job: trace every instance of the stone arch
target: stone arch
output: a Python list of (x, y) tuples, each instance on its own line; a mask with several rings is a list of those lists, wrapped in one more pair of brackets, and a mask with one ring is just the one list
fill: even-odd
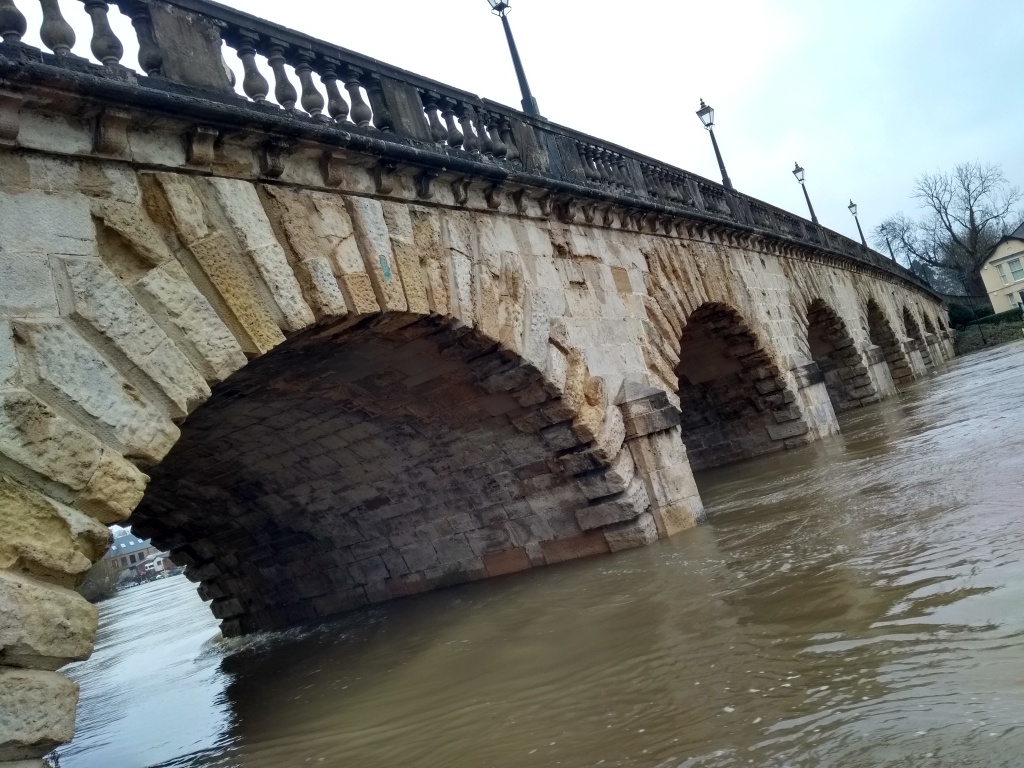
[(814, 299), (807, 309), (807, 333), (808, 355), (818, 366), (822, 374), (832, 405), (836, 411), (845, 411), (879, 401), (878, 392), (872, 381), (867, 367), (845, 323), (835, 310), (821, 299)]
[(935, 326), (927, 313), (923, 313), (923, 321), (925, 328), (925, 330), (928, 334), (935, 335), (937, 331)]
[(926, 370), (934, 367), (934, 362), (928, 345), (922, 333), (919, 325), (914, 315), (906, 305), (902, 310), (903, 320), (907, 337), (911, 340), (912, 344), (920, 354)]
[[(432, 316), (384, 315), (350, 326), (331, 324), (294, 337), (234, 374), (183, 425), (181, 438), (151, 474), (151, 483), (132, 519), (135, 531), (167, 549), (185, 569), (230, 635), (324, 617), (368, 603), (609, 550), (606, 527), (645, 511), (610, 521), (597, 513), (574, 474), (602, 469), (602, 449), (614, 456), (622, 442), (594, 447), (569, 395), (531, 364), (475, 331)], [(605, 405), (599, 381), (591, 380), (583, 394), (582, 410)]]
[(690, 314), (680, 340), (679, 362), (676, 368), (682, 424), (682, 437), (694, 469), (715, 466), (774, 451), (804, 445), (811, 439), (809, 427), (791, 390), (770, 355), (737, 311), (722, 303), (705, 303)]
[[(658, 537), (644, 474), (632, 461), (622, 412), (577, 347), (549, 340), (557, 310), (537, 310), (512, 231), (485, 227), (468, 214), (333, 194), (167, 172), (124, 178), (117, 199), (95, 199), (70, 191), (56, 207), (34, 192), (3, 199), (5, 216), (33, 222), (39, 233), (35, 247), (40, 306), (0, 325), (0, 530), (0, 601), (18, 593), (20, 610), (40, 605), (56, 613), (44, 621), (18, 612), (11, 620), (27, 629), (70, 621), (62, 640), (32, 637), (0, 651), (0, 665), (13, 658), (43, 674), (90, 653), (96, 612), (69, 590), (109, 545), (106, 524), (126, 522), (140, 502), (139, 532), (172, 549), (233, 632), (297, 621), (386, 597), (648, 543)], [(414, 477), (452, 515), (425, 519), (449, 554), (420, 560), (396, 581), (377, 536), (348, 542), (348, 554), (329, 554), (334, 541), (312, 523), (334, 497), (274, 479), (275, 450), (309, 451), (294, 463), (312, 482), (334, 471), (318, 461), (334, 428), (366, 429), (370, 417), (393, 424), (400, 435), (380, 450), (424, 450), (424, 433), (449, 452)], [(318, 368), (320, 355), (367, 368), (366, 391), (322, 386), (343, 372)], [(325, 589), (326, 572), (297, 579), (301, 560), (324, 565), (332, 558), (339, 568), (331, 595)], [(490, 469), (442, 463), (469, 455), (502, 448)], [(350, 501), (364, 512), (401, 513), (379, 494)], [(58, 675), (42, 676), (57, 701), (71, 701), (71, 683)], [(405, 401), (407, 420), (391, 418), (400, 393), (417, 391), (420, 411)], [(431, 487), (429, 470), (458, 474), (458, 489)], [(445, 493), (467, 492), (474, 503), (460, 506)], [(663, 471), (654, 453), (644, 456), (646, 470)], [(634, 426), (633, 441), (656, 431)], [(438, 372), (451, 389), (434, 391)], [(229, 435), (218, 413), (238, 428)], [(371, 454), (359, 471), (373, 473)], [(284, 401), (295, 408), (270, 415)]]
[(881, 350), (881, 356), (886, 363), (891, 375), (893, 382), (897, 387), (906, 385), (912, 382), (914, 378), (913, 370), (901, 344), (884, 312), (874, 299), (870, 299), (867, 304), (867, 329), (871, 343)]

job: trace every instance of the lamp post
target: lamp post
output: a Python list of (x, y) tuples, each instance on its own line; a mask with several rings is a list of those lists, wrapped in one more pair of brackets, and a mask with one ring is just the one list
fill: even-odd
[(702, 98), (700, 102), (701, 106), (696, 113), (707, 130), (709, 131), (715, 153), (722, 177), (723, 186), (727, 189), (731, 190), (735, 189), (727, 173), (721, 153), (713, 130), (714, 122), (714, 109), (709, 106), (707, 106)]
[(895, 262), (897, 261), (892, 247), (891, 242), (888, 236), (886, 236), (885, 241), (892, 261)]
[(535, 99), (532, 95), (507, 16), (510, 10), (510, 0), (488, 0), (493, 12), (501, 18), (521, 91), (523, 111), (530, 116), (540, 117), (539, 108)]
[(857, 205), (851, 199), (848, 208), (855, 219), (862, 244), (866, 249), (868, 248), (864, 234), (859, 221)]
[(796, 162), (793, 174), (801, 185), (810, 214), (812, 222), (817, 225), (819, 223), (813, 208), (805, 183), (805, 170)]

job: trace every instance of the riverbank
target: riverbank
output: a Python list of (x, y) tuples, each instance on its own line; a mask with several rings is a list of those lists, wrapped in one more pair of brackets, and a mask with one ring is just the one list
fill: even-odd
[(1007, 343), (1024, 339), (1024, 321), (1014, 321), (995, 325), (973, 325), (956, 332), (955, 343), (955, 348), (958, 355), (964, 355), (988, 347), (992, 347)]

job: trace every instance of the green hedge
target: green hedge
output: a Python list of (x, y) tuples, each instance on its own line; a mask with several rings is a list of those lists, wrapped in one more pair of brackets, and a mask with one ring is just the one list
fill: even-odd
[(969, 327), (979, 325), (996, 325), (1009, 322), (1019, 322), (1022, 318), (1022, 312), (1018, 309), (1014, 309), (1003, 312), (989, 315), (978, 320), (966, 324), (965, 327)]
[(949, 314), (951, 326), (956, 329), (960, 329), (974, 322), (976, 318), (980, 319), (984, 317), (993, 315), (993, 310), (986, 302), (983, 304), (978, 304), (973, 313), (969, 305), (956, 303), (949, 304)]
[(983, 329), (977, 325), (958, 332), (955, 339), (956, 354), (961, 355), (987, 347), (996, 346), (1007, 342), (1024, 341), (1022, 330), (1023, 323), (1019, 320), (1015, 322), (1005, 323)]

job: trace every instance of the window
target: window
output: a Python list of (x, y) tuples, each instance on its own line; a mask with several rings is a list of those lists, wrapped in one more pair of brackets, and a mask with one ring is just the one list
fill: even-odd
[(1024, 266), (1022, 266), (1020, 259), (1012, 259), (1008, 264), (1014, 281), (1024, 280)]
[(1008, 305), (1008, 309), (1012, 310), (1017, 307), (1016, 298), (1015, 294), (1009, 292), (1006, 296)]
[(1009, 281), (1003, 264), (996, 265), (998, 273), (1003, 285), (1008, 285)]

